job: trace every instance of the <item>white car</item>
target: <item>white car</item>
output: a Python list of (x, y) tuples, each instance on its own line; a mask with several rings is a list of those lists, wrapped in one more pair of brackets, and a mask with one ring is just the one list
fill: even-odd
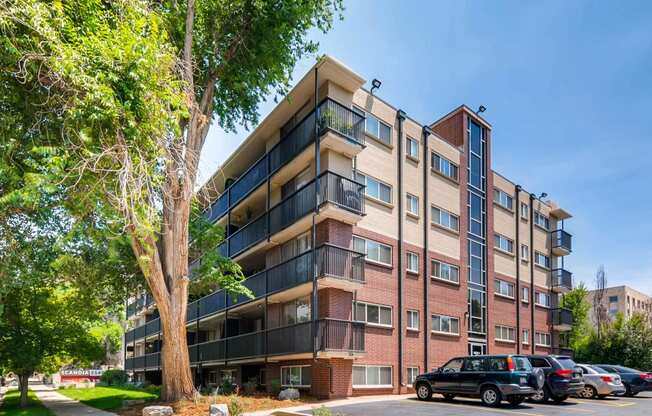
[(599, 367), (585, 364), (577, 364), (577, 367), (581, 370), (585, 385), (584, 389), (580, 391), (577, 395), (583, 398), (603, 398), (609, 395), (624, 394), (626, 390), (619, 375), (614, 373), (610, 373)]

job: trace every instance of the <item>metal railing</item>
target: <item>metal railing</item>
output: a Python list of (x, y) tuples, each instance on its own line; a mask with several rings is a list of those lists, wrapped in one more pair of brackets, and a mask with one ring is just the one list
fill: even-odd
[(572, 289), (572, 273), (564, 269), (556, 268), (551, 271), (551, 281), (552, 287), (561, 287), (570, 290)]
[(319, 277), (329, 277), (363, 283), (365, 282), (365, 255), (361, 253), (344, 248), (328, 244), (325, 244), (317, 250), (317, 269)]
[(551, 244), (553, 249), (558, 248), (571, 252), (572, 250), (572, 238), (570, 233), (560, 229), (558, 230), (551, 231)]
[(332, 319), (323, 319), (318, 322), (318, 330), (319, 344), (318, 349), (322, 351), (339, 351), (362, 352), (365, 350), (364, 323), (340, 320)]
[(312, 322), (310, 321), (267, 330), (267, 350), (269, 355), (277, 355), (291, 353), (312, 352), (312, 341), (311, 330)]
[(573, 324), (573, 318), (571, 310), (564, 308), (557, 308), (551, 310), (551, 320), (553, 326), (559, 326), (564, 325), (564, 326)]

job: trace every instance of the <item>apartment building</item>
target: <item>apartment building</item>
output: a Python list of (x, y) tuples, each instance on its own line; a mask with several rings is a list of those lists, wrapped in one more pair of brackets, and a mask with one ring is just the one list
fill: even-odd
[[(269, 114), (207, 183), (206, 217), (224, 227), (228, 239), (216, 249), (238, 262), (249, 277), (245, 282), (256, 298), (232, 298), (221, 290), (194, 301), (188, 305), (188, 335), (190, 360), (197, 385), (214, 385), (227, 377), (239, 384), (253, 379), (265, 386), (278, 379), (283, 386), (294, 385), (320, 398), (408, 392), (416, 375), (445, 363), (451, 356), (487, 353), (551, 353), (563, 347), (563, 333), (571, 328), (571, 313), (558, 307), (559, 296), (572, 287), (571, 273), (564, 269), (564, 257), (571, 252), (571, 235), (563, 230), (569, 212), (495, 172), (491, 162), (492, 126), (467, 106), (460, 106), (438, 120), (424, 124), (363, 88), (365, 79), (328, 55), (306, 74), (279, 105)], [(135, 328), (125, 334), (126, 368), (138, 378), (160, 380), (159, 351), (163, 347), (155, 307), (147, 296), (132, 299), (128, 312)]]
[[(601, 296), (597, 290), (588, 291), (586, 299), (592, 306), (590, 312), (592, 323), (597, 323), (597, 313), (601, 313), (603, 317), (612, 319), (620, 312), (625, 318), (629, 318), (635, 313), (641, 313), (647, 316), (649, 321), (652, 323), (652, 297), (625, 285), (605, 288)], [(595, 307), (596, 304), (600, 307)]]

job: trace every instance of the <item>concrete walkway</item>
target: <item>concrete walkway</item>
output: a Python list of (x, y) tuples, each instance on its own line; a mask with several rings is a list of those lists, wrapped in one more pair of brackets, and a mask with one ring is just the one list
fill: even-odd
[(272, 414), (275, 412), (302, 412), (311, 410), (315, 408), (319, 408), (323, 405), (330, 408), (332, 407), (375, 402), (405, 400), (416, 396), (413, 394), (404, 394), (400, 395), (383, 395), (367, 396), (351, 397), (342, 399), (322, 401), (314, 403), (298, 406), (245, 413), (244, 416), (267, 416)]
[(34, 391), (37, 396), (44, 406), (48, 408), (58, 416), (115, 416), (117, 414), (97, 409), (84, 404), (76, 400), (71, 399), (59, 393), (51, 387), (41, 384), (31, 384), (30, 389)]

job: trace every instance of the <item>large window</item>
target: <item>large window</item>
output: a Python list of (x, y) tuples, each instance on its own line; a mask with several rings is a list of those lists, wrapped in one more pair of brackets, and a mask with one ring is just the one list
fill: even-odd
[(432, 314), (432, 332), (447, 334), (455, 335), (459, 335), (459, 318), (436, 314)]
[(363, 112), (366, 118), (365, 121), (365, 131), (369, 134), (375, 138), (388, 145), (391, 145), (392, 141), (391, 136), (391, 126), (384, 122), (380, 120), (373, 115), (360, 109), (361, 112)]
[(536, 345), (548, 347), (551, 346), (551, 336), (549, 333), (535, 332), (535, 341)]
[(494, 202), (506, 209), (510, 210), (511, 212), (513, 209), (513, 198), (505, 192), (499, 189), (494, 189)]
[(534, 221), (535, 225), (537, 225), (547, 230), (549, 230), (550, 226), (549, 218), (546, 216), (535, 210), (534, 215)]
[(448, 211), (438, 207), (433, 206), (431, 207), (432, 221), (433, 223), (452, 230), (455, 231), (459, 231), (459, 217), (456, 215)]
[(419, 146), (417, 140), (414, 139), (410, 137), (406, 137), (406, 147), (405, 152), (406, 150), (406, 156), (415, 160), (418, 160), (418, 152)]
[(365, 185), (365, 195), (383, 202), (390, 204), (392, 203), (392, 187), (389, 185), (365, 174), (355, 171), (355, 180)]
[(385, 306), (361, 302), (353, 302), (354, 310), (354, 321), (363, 322), (375, 325), (388, 326), (392, 326), (392, 308), (389, 306)]
[(311, 300), (310, 296), (305, 296), (282, 304), (281, 308), (282, 312), (281, 319), (281, 325), (289, 325), (297, 323), (306, 322), (311, 319)]
[(513, 298), (514, 298), (514, 291), (515, 285), (512, 283), (498, 279), (495, 279), (495, 293), (506, 297)]
[(551, 298), (550, 294), (542, 292), (535, 292), (535, 301), (536, 305), (546, 307), (550, 307), (551, 305)]
[(437, 154), (438, 153), (431, 152), (431, 168), (436, 171), (443, 175), (456, 181), (458, 180), (458, 166), (449, 160)]
[(366, 254), (366, 260), (392, 266), (392, 247), (372, 240), (368, 240), (360, 237), (354, 236), (353, 239), (353, 247), (355, 251), (361, 252)]
[(408, 193), (406, 195), (406, 209), (408, 213), (414, 216), (418, 216), (419, 214), (419, 201), (418, 197)]
[(545, 255), (544, 254), (537, 251), (535, 251), (535, 264), (542, 267), (549, 269), (551, 265), (550, 257)]
[(438, 279), (449, 281), (455, 283), (459, 283), (459, 268), (456, 266), (435, 260), (431, 260), (431, 277)]
[(495, 328), (496, 333), (495, 334), (495, 339), (499, 341), (510, 342), (515, 342), (516, 338), (516, 332), (515, 328), (505, 326), (497, 325)]
[(503, 251), (510, 253), (514, 253), (514, 244), (512, 240), (500, 234), (495, 233), (497, 234), (494, 234), (495, 240), (495, 247)]
[(407, 329), (409, 330), (418, 331), (419, 329), (419, 315), (418, 311), (414, 310), (408, 310), (407, 313)]
[(287, 367), (281, 367), (281, 382), (282, 386), (305, 387), (311, 387), (311, 366), (289, 366)]
[(392, 370), (391, 366), (363, 366), (353, 365), (353, 381), (352, 383), (354, 388), (367, 387), (392, 387)]
[(408, 272), (415, 273), (419, 273), (419, 256), (417, 253), (411, 252), (407, 252), (406, 254), (407, 266), (406, 268)]
[(408, 385), (413, 385), (416, 379), (416, 378), (419, 374), (419, 368), (417, 367), (408, 367), (407, 370), (407, 375), (406, 380)]

